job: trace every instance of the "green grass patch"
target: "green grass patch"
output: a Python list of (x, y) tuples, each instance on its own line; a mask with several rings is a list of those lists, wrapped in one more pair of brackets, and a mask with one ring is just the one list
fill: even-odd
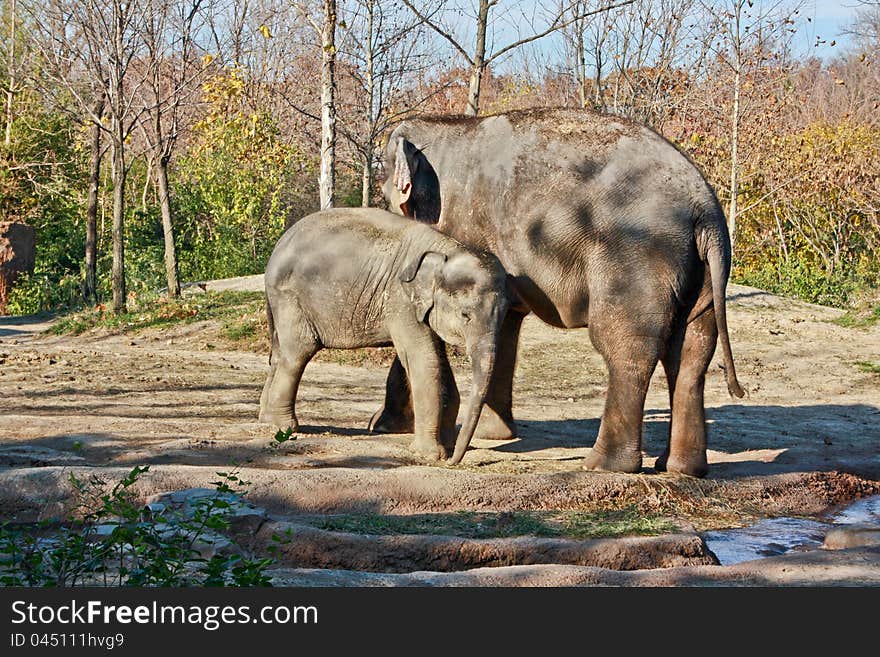
[(880, 305), (861, 312), (851, 310), (840, 317), (831, 321), (838, 325), (849, 328), (867, 328), (876, 325), (880, 320)]
[(658, 535), (677, 531), (678, 527), (667, 518), (638, 511), (634, 507), (619, 510), (592, 512), (585, 512), (577, 511), (565, 512), (559, 520), (562, 525), (562, 535), (574, 538), (597, 538), (623, 536), (643, 536)]
[(657, 535), (676, 531), (677, 527), (666, 518), (637, 511), (634, 507), (619, 510), (601, 511), (534, 511), (491, 513), (465, 512), (395, 516), (372, 514), (357, 514), (325, 517), (312, 521), (313, 525), (324, 530), (364, 534), (434, 534), (476, 539), (524, 536), (577, 538), (583, 539), (640, 535)]
[(224, 324), (222, 333), (224, 337), (232, 341), (247, 340), (254, 338), (261, 329), (259, 318), (245, 316), (239, 320), (228, 322)]
[(868, 361), (859, 361), (855, 363), (857, 368), (861, 371), (865, 373), (880, 375), (880, 364), (873, 363)]
[[(136, 298), (130, 301), (128, 312), (116, 315), (104, 304), (62, 316), (49, 330), (56, 334), (80, 334), (86, 331), (99, 328), (115, 333), (126, 333), (148, 328), (158, 328), (213, 319), (226, 320), (231, 332), (242, 334), (244, 322), (235, 322), (248, 313), (263, 312), (264, 296), (262, 292), (209, 292), (178, 298), (155, 296)], [(247, 324), (256, 324), (248, 320)]]

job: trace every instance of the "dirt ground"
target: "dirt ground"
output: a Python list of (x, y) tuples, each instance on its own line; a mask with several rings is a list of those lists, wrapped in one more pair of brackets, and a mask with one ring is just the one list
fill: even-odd
[[(273, 429), (257, 422), (258, 399), (268, 365), (265, 353), (243, 352), (223, 339), (211, 321), (113, 336), (97, 330), (74, 337), (40, 333), (48, 325), (32, 318), (0, 318), (0, 516), (22, 520), (59, 514), (71, 502), (68, 474), (99, 473), (110, 481), (136, 465), (152, 466), (139, 485), (143, 496), (208, 484), (236, 464), (250, 485), (248, 500), (267, 510), (273, 521), (312, 526), (341, 515), (374, 518), (434, 514), (455, 519), (468, 512), (495, 524), (520, 512), (553, 513), (627, 511), (662, 519), (680, 533), (746, 524), (766, 515), (818, 515), (856, 498), (880, 492), (880, 376), (867, 364), (880, 364), (880, 327), (848, 328), (831, 323), (840, 311), (779, 298), (752, 288), (731, 285), (728, 308), (734, 354), (746, 399), (729, 398), (717, 355), (707, 375), (706, 404), (710, 428), (709, 477), (703, 480), (653, 472), (652, 464), (663, 448), (669, 420), (666, 381), (658, 368), (645, 407), (644, 471), (636, 476), (583, 472), (578, 467), (596, 437), (605, 394), (605, 370), (585, 331), (558, 331), (529, 316), (524, 325), (515, 384), (515, 410), (521, 432), (511, 441), (475, 440), (460, 467), (424, 463), (408, 451), (409, 435), (370, 436), (365, 427), (382, 400), (386, 367), (347, 352), (329, 353), (308, 366), (299, 394), (298, 415), (302, 428), (296, 440), (271, 449)], [(326, 568), (300, 551), (285, 566)], [(462, 390), (468, 385), (466, 367), (455, 371)], [(698, 560), (699, 578), (714, 567)], [(519, 562), (503, 559), (491, 565), (514, 566)], [(341, 560), (332, 567), (358, 570)]]

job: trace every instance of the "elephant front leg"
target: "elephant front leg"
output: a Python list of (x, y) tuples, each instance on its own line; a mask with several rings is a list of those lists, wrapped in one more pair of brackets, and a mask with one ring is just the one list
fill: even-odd
[(505, 318), (501, 331), (495, 365), (487, 399), (484, 405), (474, 437), (486, 439), (511, 439), (518, 434), (512, 411), (512, 391), (517, 355), (520, 331), (525, 315), (509, 310)]
[(435, 352), (437, 356), (440, 370), (440, 389), (441, 419), (439, 431), (439, 440), (450, 454), (453, 451), (457, 435), (456, 428), (456, 422), (460, 406), (460, 394), (451, 368), (448, 359), (445, 346), (439, 339), (435, 337)]
[(444, 368), (445, 355), (441, 356), (442, 347), (430, 331), (420, 331), (418, 336), (407, 335), (394, 340), (401, 362), (409, 378), (412, 383), (412, 401), (414, 416), (414, 440), (409, 447), (419, 455), (432, 460), (444, 460), (451, 455), (454, 444), (454, 414), (450, 422), (450, 413), (447, 409), (454, 406), (457, 414), (457, 404), (444, 405), (443, 385), (446, 375), (451, 376), (447, 363)]

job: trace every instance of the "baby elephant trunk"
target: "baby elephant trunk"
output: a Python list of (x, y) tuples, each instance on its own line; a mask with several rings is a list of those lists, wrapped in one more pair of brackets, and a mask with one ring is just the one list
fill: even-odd
[(498, 341), (498, 334), (488, 334), (467, 345), (469, 355), (472, 365), (472, 389), (465, 417), (456, 441), (453, 455), (449, 461), (451, 465), (458, 464), (462, 459), (469, 445), (477, 426), (483, 405), (486, 399), (495, 363)]

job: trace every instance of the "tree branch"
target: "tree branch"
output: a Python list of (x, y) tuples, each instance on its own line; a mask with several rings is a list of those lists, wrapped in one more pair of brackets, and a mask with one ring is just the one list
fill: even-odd
[(514, 42), (502, 48), (485, 59), (485, 64), (488, 65), (494, 60), (512, 50), (526, 44), (537, 40), (566, 27), (577, 21), (582, 20), (587, 17), (629, 5), (634, 3), (636, 0), (621, 0), (620, 2), (586, 12), (580, 13), (565, 21), (559, 22), (565, 12), (563, 11), (559, 13), (548, 28), (540, 33), (529, 36)]
[[(470, 55), (464, 49), (455, 39), (452, 35), (448, 33), (432, 22), (429, 17), (424, 16), (419, 10), (415, 8), (409, 0), (402, 0), (403, 3), (426, 25), (436, 32), (450, 43), (465, 59), (469, 65), (473, 66), (474, 62)], [(630, 3), (635, 0), (629, 0)]]

